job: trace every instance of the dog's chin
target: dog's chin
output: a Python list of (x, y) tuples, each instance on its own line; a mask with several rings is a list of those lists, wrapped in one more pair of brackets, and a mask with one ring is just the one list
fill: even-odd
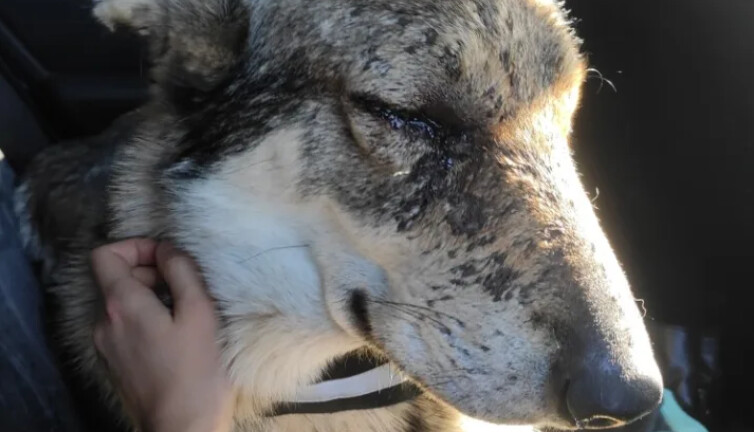
[[(562, 412), (554, 407), (536, 407), (518, 406), (514, 403), (508, 403), (506, 408), (497, 408), (491, 405), (490, 401), (516, 399), (516, 396), (502, 394), (498, 395), (474, 391), (484, 386), (467, 383), (469, 379), (461, 378), (440, 385), (435, 378), (439, 374), (422, 370), (417, 364), (423, 363), (415, 360), (402, 360), (388, 351), (385, 355), (424, 390), (425, 394), (433, 399), (438, 403), (461, 414), (463, 418), (471, 419), (476, 422), (490, 426), (521, 426), (534, 427), (538, 430), (563, 431), (576, 430), (576, 426), (571, 419), (567, 412)], [(469, 430), (487, 430), (483, 428), (473, 428)], [(429, 359), (424, 364), (430, 363)], [(525, 403), (524, 398), (520, 400)]]

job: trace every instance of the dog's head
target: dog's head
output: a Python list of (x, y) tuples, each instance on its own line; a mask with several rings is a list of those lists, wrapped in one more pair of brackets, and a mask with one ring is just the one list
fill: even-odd
[(179, 120), (166, 127), (178, 143), (165, 172), (175, 184), (214, 182), (232, 198), (212, 205), (255, 209), (255, 214), (234, 213), (235, 220), (222, 227), (232, 239), (234, 227), (270, 219), (287, 229), (270, 250), (303, 245), (321, 280), (323, 304), (340, 330), (379, 349), (438, 398), (470, 416), (493, 422), (573, 427), (608, 427), (630, 421), (655, 408), (661, 396), (661, 382), (642, 320), (627, 283), (581, 185), (567, 142), (586, 68), (577, 43), (558, 4), (550, 0), (315, 0), (211, 0), (108, 0), (97, 11), (108, 23), (127, 22), (152, 38), (156, 100)]

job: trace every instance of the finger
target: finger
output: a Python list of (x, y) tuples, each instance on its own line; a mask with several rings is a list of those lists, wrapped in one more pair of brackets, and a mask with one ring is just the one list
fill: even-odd
[(116, 326), (124, 322), (127, 326), (135, 325), (140, 328), (156, 327), (170, 322), (170, 312), (160, 301), (152, 289), (143, 285), (134, 278), (123, 278), (116, 282), (110, 289), (110, 295), (104, 300), (109, 324)]
[(108, 339), (106, 323), (99, 323), (95, 326), (93, 334), (94, 344), (97, 350), (104, 355), (104, 354), (107, 349), (107, 343)]
[(160, 280), (157, 268), (155, 267), (143, 266), (132, 268), (131, 272), (131, 276), (145, 286), (154, 289)]
[(191, 258), (167, 243), (161, 243), (158, 247), (156, 253), (158, 268), (169, 287), (173, 298), (175, 314), (177, 318), (183, 315), (189, 316), (199, 312), (212, 312), (211, 303), (205, 291), (204, 283), (195, 264)]
[(139, 266), (149, 265), (153, 265), (155, 261), (155, 253), (156, 243), (149, 239), (136, 238), (99, 247), (92, 252), (92, 268), (97, 282), (105, 295), (108, 296), (108, 290), (120, 279), (131, 276), (131, 268)]

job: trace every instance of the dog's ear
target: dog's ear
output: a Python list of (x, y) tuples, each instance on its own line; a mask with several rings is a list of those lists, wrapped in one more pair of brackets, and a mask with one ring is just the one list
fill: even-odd
[(147, 39), (152, 63), (151, 74), (159, 89), (165, 92), (168, 97), (187, 97), (194, 99), (210, 91), (226, 78), (231, 69), (237, 64), (246, 44), (249, 22), (249, 7), (241, 0), (95, 0), (94, 15), (112, 31), (121, 26), (136, 32)]

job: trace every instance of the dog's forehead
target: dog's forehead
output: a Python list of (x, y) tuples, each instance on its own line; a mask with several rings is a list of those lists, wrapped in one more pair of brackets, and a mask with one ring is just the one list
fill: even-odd
[(465, 2), (442, 2), (416, 10), (409, 10), (391, 7), (376, 10), (363, 26), (377, 27), (367, 30), (369, 37), (363, 46), (354, 46), (355, 75), (375, 83), (383, 93), (394, 91), (396, 97), (411, 97), (414, 90), (425, 93), (453, 92), (474, 97), (493, 93), (520, 99), (530, 99), (537, 91), (547, 87), (564, 71), (565, 57), (574, 55), (574, 42), (568, 31), (553, 18), (557, 10), (554, 6), (550, 9), (523, 1), (510, 2), (477, 0)]
[(296, 37), (274, 43), (277, 54), (287, 49), (299, 61), (306, 59), (312, 70), (328, 79), (338, 74), (348, 92), (366, 93), (401, 107), (417, 109), (442, 102), (462, 117), (497, 120), (536, 97), (580, 64), (576, 38), (572, 34), (559, 6), (547, 0), (406, 0), (402, 1), (374, 0), (323, 0), (300, 7), (282, 5), (297, 0), (280, 0), (261, 25), (290, 29)]

